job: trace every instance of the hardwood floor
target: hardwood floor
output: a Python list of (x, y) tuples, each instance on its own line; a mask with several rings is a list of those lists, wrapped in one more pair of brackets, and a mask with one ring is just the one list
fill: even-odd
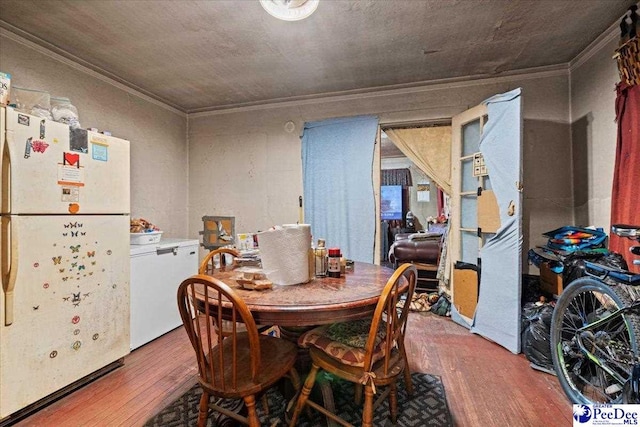
[[(442, 378), (450, 410), (456, 426), (508, 427), (525, 426), (566, 426), (572, 424), (572, 407), (561, 390), (556, 377), (530, 368), (529, 363), (522, 354), (516, 355), (454, 323), (450, 319), (427, 313), (412, 313), (409, 318), (407, 344), (411, 370), (438, 375)], [(71, 427), (140, 426), (150, 417), (184, 392), (195, 382), (196, 368), (193, 352), (183, 328), (179, 328), (134, 351), (125, 358), (125, 365), (19, 422), (15, 426), (60, 426)]]

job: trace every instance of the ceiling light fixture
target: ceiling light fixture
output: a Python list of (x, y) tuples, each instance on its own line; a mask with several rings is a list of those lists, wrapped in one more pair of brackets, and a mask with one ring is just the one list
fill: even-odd
[(319, 0), (259, 0), (263, 8), (271, 15), (279, 19), (287, 21), (295, 21), (304, 19), (311, 15), (317, 8)]

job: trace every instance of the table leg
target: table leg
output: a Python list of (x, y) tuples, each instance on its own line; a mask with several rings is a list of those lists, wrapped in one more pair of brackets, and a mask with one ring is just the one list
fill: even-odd
[[(311, 363), (308, 348), (298, 347), (298, 353), (295, 366), (301, 376), (305, 376), (310, 371)], [(299, 337), (304, 333), (313, 328), (314, 327), (285, 327), (279, 326), (281, 339), (282, 338), (291, 342), (297, 345)]]
[[(325, 379), (324, 381), (316, 382), (321, 392), (323, 401), (323, 405), (326, 409), (335, 414), (336, 413), (335, 404), (333, 396), (333, 391), (331, 386), (331, 382)], [(340, 425), (331, 418), (327, 417), (327, 427), (337, 427)]]
[[(333, 393), (330, 380), (319, 378), (315, 382), (320, 392), (323, 406), (328, 410), (335, 413), (335, 403), (333, 397)], [(298, 355), (295, 366), (300, 375), (303, 380), (311, 369), (311, 360), (307, 348), (298, 347)], [(282, 338), (294, 343), (297, 345), (299, 337), (305, 332), (314, 327), (284, 327), (280, 326), (280, 334)], [(327, 416), (327, 427), (337, 427), (340, 425)], [(295, 398), (297, 401), (297, 393), (292, 398), (293, 403), (291, 409), (295, 408)], [(288, 422), (289, 414), (288, 410), (285, 415)], [(285, 395), (286, 398), (290, 397)]]

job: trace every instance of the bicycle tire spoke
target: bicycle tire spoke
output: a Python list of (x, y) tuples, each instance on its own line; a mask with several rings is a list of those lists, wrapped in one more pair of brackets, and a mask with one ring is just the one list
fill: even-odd
[(614, 403), (622, 401), (623, 387), (630, 375), (631, 369), (638, 359), (635, 349), (635, 336), (640, 337), (640, 318), (636, 312), (617, 312), (621, 308), (630, 303), (623, 293), (605, 284), (589, 278), (579, 279), (581, 287), (572, 285), (567, 294), (563, 294), (557, 304), (552, 321), (553, 330), (551, 335), (552, 354), (558, 377), (567, 396), (575, 403), (589, 403), (593, 402)]

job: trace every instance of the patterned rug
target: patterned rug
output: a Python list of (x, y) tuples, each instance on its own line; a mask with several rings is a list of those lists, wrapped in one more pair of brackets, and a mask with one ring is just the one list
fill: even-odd
[[(439, 377), (427, 374), (413, 373), (412, 377), (415, 390), (413, 397), (406, 395), (403, 378), (398, 381), (398, 422), (395, 426), (453, 426), (446, 399), (444, 388)], [(196, 426), (199, 400), (202, 392), (197, 384), (182, 396), (145, 423), (145, 427), (185, 427)], [(362, 406), (354, 403), (354, 388), (352, 383), (336, 379), (331, 379), (335, 403), (339, 415), (356, 426), (361, 424)], [(286, 426), (284, 415), (286, 401), (275, 387), (267, 393), (270, 413), (267, 415), (262, 412), (262, 404), (258, 400), (257, 405), (261, 426)], [(309, 427), (326, 425), (325, 418), (312, 408), (310, 419), (304, 410), (297, 425), (301, 427)], [(393, 426), (389, 418), (388, 401), (386, 400), (375, 410), (373, 422), (374, 426)], [(214, 416), (210, 416), (208, 426), (215, 427)], [(235, 402), (229, 402), (231, 406)]]

